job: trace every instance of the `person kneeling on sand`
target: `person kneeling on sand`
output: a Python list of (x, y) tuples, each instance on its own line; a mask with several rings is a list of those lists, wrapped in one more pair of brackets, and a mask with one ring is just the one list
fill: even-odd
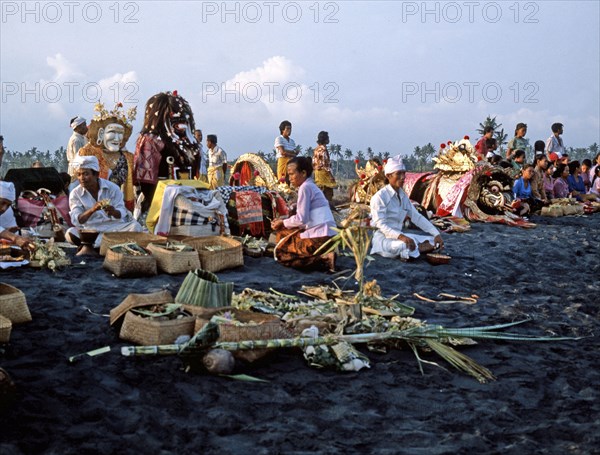
[(16, 245), (24, 249), (35, 249), (34, 245), (27, 239), (18, 235), (13, 232), (15, 226), (17, 226), (11, 206), (16, 197), (14, 185), (12, 182), (0, 181), (0, 238), (11, 241)]
[[(406, 169), (400, 156), (389, 158), (383, 170), (389, 183), (372, 197), (370, 202), (372, 225), (378, 229), (373, 236), (373, 245), (370, 254), (378, 254), (384, 257), (393, 258), (399, 257), (406, 261), (409, 257), (416, 258), (422, 253), (428, 253), (437, 248), (443, 248), (444, 243), (440, 233), (434, 225), (417, 211), (402, 188), (405, 177)], [(420, 229), (426, 232), (428, 236), (403, 233), (403, 225), (408, 216), (412, 223)]]
[(68, 242), (80, 245), (79, 230), (83, 229), (96, 230), (100, 233), (93, 247), (99, 248), (103, 232), (142, 232), (142, 226), (132, 218), (130, 212), (125, 208), (123, 194), (117, 185), (99, 177), (99, 162), (95, 156), (78, 156), (76, 160), (77, 167), (76, 174), (79, 185), (69, 193), (69, 202), (71, 221), (74, 226), (67, 231), (66, 235)]
[(335, 257), (333, 252), (323, 255), (315, 255), (315, 252), (335, 234), (333, 230), (336, 226), (329, 204), (323, 193), (316, 185), (312, 178), (313, 169), (311, 159), (307, 157), (294, 157), (287, 163), (287, 174), (291, 183), (298, 191), (298, 197), (296, 214), (286, 219), (277, 219), (272, 221), (271, 228), (277, 232), (277, 244), (275, 252), (276, 260), (283, 265), (296, 268), (307, 269), (324, 269), (334, 271), (335, 267)]

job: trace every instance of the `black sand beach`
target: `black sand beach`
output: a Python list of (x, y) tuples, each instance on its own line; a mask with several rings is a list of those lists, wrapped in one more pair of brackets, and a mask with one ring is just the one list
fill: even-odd
[[(368, 353), (373, 368), (356, 373), (311, 370), (298, 351), (281, 351), (258, 363), (236, 370), (269, 381), (257, 383), (184, 372), (177, 357), (123, 358), (118, 351), (69, 364), (66, 357), (107, 345), (117, 348), (130, 343), (120, 341), (106, 318), (88, 312), (106, 314), (130, 293), (168, 289), (175, 294), (185, 275), (137, 279), (115, 278), (103, 269), (100, 257), (56, 273), (25, 268), (0, 272), (0, 281), (20, 288), (26, 295), (34, 321), (13, 327), (10, 344), (0, 353), (0, 366), (9, 372), (19, 388), (16, 402), (0, 416), (0, 454), (163, 453), (384, 453), (435, 454), (480, 453), (527, 454), (587, 454), (600, 452), (600, 356), (597, 336), (600, 331), (600, 214), (582, 217), (532, 218), (539, 226), (530, 230), (487, 224), (473, 224), (470, 233), (443, 235), (452, 263), (434, 268), (423, 259), (408, 263), (379, 258), (366, 269), (367, 279), (377, 279), (385, 295), (400, 294), (399, 300), (415, 307), (417, 318), (451, 327), (482, 326), (529, 318), (533, 320), (513, 330), (538, 335), (582, 336), (582, 340), (539, 343), (490, 341), (459, 349), (492, 371), (498, 379), (485, 385), (448, 367), (448, 372), (427, 364), (423, 376), (410, 349), (383, 354)], [(218, 273), (222, 281), (234, 281), (236, 293), (247, 287), (293, 294), (303, 284), (322, 284), (331, 281), (331, 274), (303, 273), (281, 267), (270, 259), (245, 257), (245, 267)], [(434, 298), (440, 291), (458, 295), (479, 294), (478, 304), (433, 304), (412, 297), (415, 292)], [(345, 256), (338, 261), (338, 270), (353, 268), (353, 261)], [(424, 359), (443, 362), (436, 356), (424, 354)]]

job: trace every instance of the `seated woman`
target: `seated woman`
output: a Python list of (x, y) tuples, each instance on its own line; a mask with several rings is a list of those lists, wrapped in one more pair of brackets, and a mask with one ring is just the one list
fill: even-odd
[(587, 193), (584, 181), (581, 175), (581, 167), (579, 161), (573, 161), (568, 164), (569, 174), (567, 180), (569, 190), (573, 196), (579, 201), (597, 200), (596, 195), (592, 194), (585, 194)]
[(324, 269), (333, 271), (335, 267), (335, 257), (333, 252), (320, 256), (313, 255), (329, 238), (336, 234), (333, 230), (336, 226), (329, 204), (323, 193), (316, 185), (311, 177), (313, 171), (311, 159), (307, 157), (294, 157), (287, 163), (287, 173), (291, 184), (298, 189), (297, 213), (286, 220), (278, 219), (272, 221), (271, 228), (277, 232), (277, 246), (275, 252), (276, 260), (286, 266), (303, 269)]
[(0, 181), (0, 239), (4, 239), (12, 242), (23, 249), (33, 250), (35, 247), (32, 242), (25, 238), (18, 235), (14, 232), (16, 226), (17, 226), (11, 206), (16, 197), (14, 186), (12, 182)]
[[(384, 173), (389, 183), (375, 194), (370, 201), (372, 225), (378, 228), (373, 237), (373, 245), (370, 254), (379, 254), (384, 257), (391, 258), (399, 257), (405, 261), (410, 257), (416, 258), (422, 253), (432, 252), (436, 248), (442, 248), (444, 243), (439, 231), (431, 222), (417, 211), (402, 188), (405, 179), (406, 169), (399, 155), (389, 159), (384, 168)], [(408, 216), (414, 225), (428, 234), (427, 236), (403, 232), (404, 222)]]
[(590, 194), (594, 194), (600, 197), (600, 166), (596, 166), (594, 170), (594, 175), (591, 180), (591, 187), (589, 192)]
[(103, 232), (142, 232), (142, 226), (132, 218), (124, 204), (123, 195), (119, 187), (115, 184), (99, 177), (99, 166), (98, 159), (94, 156), (78, 156), (76, 160), (77, 169), (76, 173), (79, 185), (70, 192), (69, 199), (70, 214), (73, 227), (68, 230), (66, 234), (67, 240), (71, 243), (79, 245), (79, 229), (86, 229), (95, 230), (101, 233), (96, 240), (94, 247), (99, 248)]
[(565, 164), (559, 163), (556, 168), (552, 176), (554, 179), (554, 198), (566, 198), (570, 197), (570, 193), (567, 178), (569, 174), (569, 168)]
[(554, 165), (549, 164), (547, 168), (544, 173), (543, 180), (543, 188), (546, 195), (546, 200), (550, 201), (550, 200), (554, 198), (554, 180), (553, 175), (555, 171)]
[(535, 173), (533, 165), (527, 163), (523, 168), (521, 177), (514, 181), (513, 192), (515, 197), (515, 201), (520, 201), (521, 205), (513, 203), (513, 207), (517, 208), (518, 213), (522, 216), (527, 214), (528, 212), (532, 212), (540, 209), (544, 203), (539, 199), (534, 197), (533, 180)]

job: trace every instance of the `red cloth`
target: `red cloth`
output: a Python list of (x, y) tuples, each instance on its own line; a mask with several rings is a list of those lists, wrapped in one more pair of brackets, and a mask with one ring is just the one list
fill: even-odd
[(412, 191), (417, 182), (425, 179), (432, 174), (431, 172), (421, 173), (417, 173), (407, 172), (405, 175), (405, 181), (404, 179), (403, 189), (410, 199)]
[[(461, 204), (467, 196), (467, 191), (473, 177), (474, 169), (473, 169), (462, 176), (452, 187), (442, 202), (438, 207), (436, 215), (441, 216), (446, 216), (452, 214), (457, 204)], [(461, 200), (458, 199), (464, 189)]]
[(238, 183), (242, 186), (245, 185), (249, 185), (253, 178), (253, 170), (251, 166), (248, 162), (244, 162), (241, 167), (240, 172), (240, 183)]
[(248, 228), (253, 236), (265, 236), (262, 207), (262, 201), (261, 196), (258, 192), (252, 191), (238, 191), (235, 193), (236, 209), (241, 233), (247, 225)]
[(158, 183), (159, 167), (162, 157), (161, 152), (164, 147), (163, 141), (158, 137), (151, 134), (144, 134), (139, 136), (136, 145), (134, 157), (134, 169), (133, 176), (134, 184), (145, 183), (154, 184)]

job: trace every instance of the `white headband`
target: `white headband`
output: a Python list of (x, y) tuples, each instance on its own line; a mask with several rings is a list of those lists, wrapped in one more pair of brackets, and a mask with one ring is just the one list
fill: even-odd
[(74, 163), (77, 168), (81, 168), (90, 169), (99, 172), (100, 168), (99, 167), (99, 162), (96, 156), (84, 156), (78, 155), (75, 160)]
[(12, 202), (14, 201), (16, 196), (15, 191), (14, 184), (11, 182), (4, 181), (0, 181), (0, 198), (8, 200)]
[(86, 123), (86, 119), (78, 116), (74, 118), (70, 125), (73, 130), (80, 125)]
[(391, 174), (398, 171), (406, 171), (406, 168), (400, 155), (396, 156), (388, 159), (388, 160), (384, 167), (384, 171), (385, 175)]

